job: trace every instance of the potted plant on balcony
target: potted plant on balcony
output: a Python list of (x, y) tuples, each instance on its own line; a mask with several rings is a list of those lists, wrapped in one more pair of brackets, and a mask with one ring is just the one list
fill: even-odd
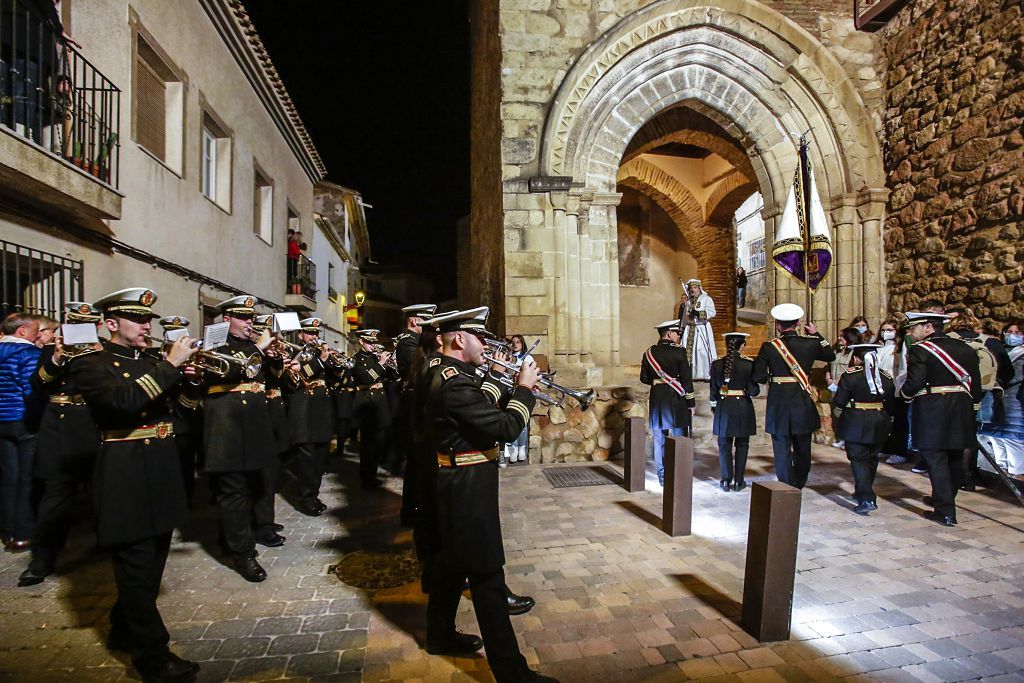
[(289, 285), (288, 294), (302, 294), (303, 280), (299, 278), (293, 278), (289, 280)]
[(105, 182), (109, 181), (110, 173), (110, 161), (111, 151), (118, 139), (117, 133), (112, 132), (108, 136), (104, 144), (100, 146), (96, 159), (90, 170), (93, 175)]

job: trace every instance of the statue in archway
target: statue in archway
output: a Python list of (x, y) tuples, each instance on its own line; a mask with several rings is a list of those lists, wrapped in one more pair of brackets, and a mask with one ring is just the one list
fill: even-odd
[(685, 294), (678, 308), (678, 316), (682, 339), (681, 343), (686, 352), (692, 368), (692, 376), (694, 380), (709, 380), (711, 364), (717, 357), (712, 328), (709, 319), (716, 317), (715, 303), (703, 288), (700, 279), (693, 278), (685, 282)]

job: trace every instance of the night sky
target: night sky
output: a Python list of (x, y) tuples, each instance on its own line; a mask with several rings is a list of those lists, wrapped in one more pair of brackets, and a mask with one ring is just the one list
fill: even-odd
[(467, 0), (398, 3), (364, 2), (353, 0), (245, 0), (245, 5), (328, 169), (327, 180), (361, 191), (364, 201), (374, 207), (366, 210), (373, 260), (384, 266), (402, 266), (429, 276), (435, 281), (437, 300), (455, 295), (455, 222), (469, 211), (469, 30)]

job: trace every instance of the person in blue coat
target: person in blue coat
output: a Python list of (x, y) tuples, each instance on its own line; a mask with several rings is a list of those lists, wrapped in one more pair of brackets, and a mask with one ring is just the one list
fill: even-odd
[(714, 413), (713, 432), (718, 438), (720, 469), (721, 474), (720, 487), (723, 491), (739, 491), (746, 487), (744, 473), (749, 447), (749, 438), (756, 433), (756, 418), (751, 398), (760, 394), (760, 386), (752, 380), (753, 361), (740, 355), (749, 335), (745, 333), (731, 332), (723, 335), (726, 341), (726, 355), (712, 362), (710, 377), (710, 401)]

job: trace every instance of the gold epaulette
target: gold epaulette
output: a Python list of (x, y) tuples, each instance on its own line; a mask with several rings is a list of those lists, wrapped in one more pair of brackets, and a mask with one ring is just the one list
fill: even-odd
[(441, 358), (434, 358), (429, 361), (428, 366), (432, 368), (437, 366), (441, 364)]
[(447, 381), (459, 375), (460, 374), (457, 368), (449, 366), (443, 369), (441, 374), (443, 381)]
[(863, 366), (849, 366), (845, 371), (846, 373), (850, 373), (857, 372), (863, 370)]

